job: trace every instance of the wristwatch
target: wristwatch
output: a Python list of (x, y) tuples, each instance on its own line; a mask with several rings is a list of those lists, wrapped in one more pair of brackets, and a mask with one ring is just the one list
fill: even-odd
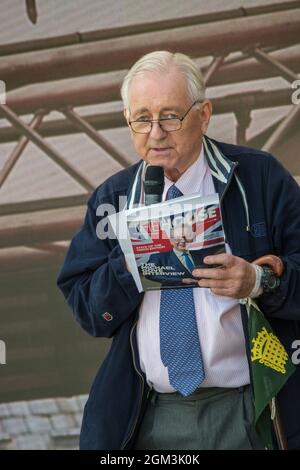
[(262, 272), (260, 285), (261, 289), (262, 287), (263, 293), (268, 293), (272, 292), (278, 288), (280, 284), (280, 279), (276, 274), (270, 267), (266, 265), (262, 265), (261, 268), (262, 268)]

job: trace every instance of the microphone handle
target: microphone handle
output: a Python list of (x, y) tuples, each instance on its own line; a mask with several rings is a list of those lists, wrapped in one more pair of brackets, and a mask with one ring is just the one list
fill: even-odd
[(147, 206), (153, 204), (160, 203), (162, 200), (162, 195), (160, 194), (145, 194), (145, 205)]

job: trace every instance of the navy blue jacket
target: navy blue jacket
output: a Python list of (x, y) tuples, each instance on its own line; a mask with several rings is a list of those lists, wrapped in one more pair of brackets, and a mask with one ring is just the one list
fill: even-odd
[[(132, 277), (125, 267), (124, 257), (117, 241), (112, 239), (100, 240), (96, 234), (96, 225), (103, 217), (95, 215), (99, 204), (113, 204), (119, 211), (119, 196), (128, 194), (139, 163), (114, 175), (97, 188), (89, 200), (85, 220), (79, 232), (74, 236), (58, 278), (58, 284), (81, 327), (93, 336), (113, 338), (111, 347), (94, 380), (84, 412), (80, 444), (82, 449), (131, 449), (150, 391), (145, 378), (140, 368), (136, 338), (138, 311), (143, 295), (138, 292)], [(300, 338), (299, 330), (300, 320), (300, 189), (292, 177), (274, 157), (262, 151), (216, 142), (226, 158), (226, 167), (230, 168), (226, 184), (222, 182), (213, 175), (216, 190), (221, 196), (222, 215), (226, 239), (230, 246), (233, 254), (251, 261), (263, 255), (272, 253), (281, 257), (286, 265), (280, 286), (275, 293), (261, 296), (258, 303), (291, 356), (295, 351), (293, 341)], [(300, 447), (300, 366), (279, 394), (279, 404), (290, 449)], [(246, 309), (241, 306), (248, 358), (249, 354)], [(241, 195), (240, 183), (244, 188), (247, 201)]]

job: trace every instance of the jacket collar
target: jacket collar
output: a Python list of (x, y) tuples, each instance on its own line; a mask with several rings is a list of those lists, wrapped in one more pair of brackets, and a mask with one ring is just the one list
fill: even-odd
[(219, 193), (221, 203), (228, 187), (229, 187), (232, 177), (234, 176), (240, 193), (241, 195), (245, 213), (246, 221), (245, 229), (249, 232), (250, 230), (250, 225), (249, 210), (246, 193), (245, 189), (237, 173), (235, 170), (239, 163), (231, 160), (223, 154), (218, 146), (210, 139), (206, 136), (203, 136), (203, 142), (204, 148), (210, 170), (213, 178), (216, 191)]
[(237, 165), (237, 162), (232, 161), (221, 152), (219, 148), (215, 145), (213, 141), (206, 136), (203, 136), (203, 144), (205, 153), (207, 160), (214, 182), (216, 190), (220, 196), (221, 201), (230, 182), (235, 169)]

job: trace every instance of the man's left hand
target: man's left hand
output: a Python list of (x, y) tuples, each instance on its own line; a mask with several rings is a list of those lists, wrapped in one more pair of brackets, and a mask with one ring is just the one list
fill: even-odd
[(256, 276), (254, 266), (243, 259), (230, 254), (217, 254), (219, 255), (208, 256), (203, 259), (206, 265), (214, 264), (222, 265), (217, 268), (196, 268), (192, 274), (199, 279), (198, 283), (200, 287), (210, 288), (213, 293), (217, 295), (226, 296), (238, 299), (248, 297), (255, 284)]

